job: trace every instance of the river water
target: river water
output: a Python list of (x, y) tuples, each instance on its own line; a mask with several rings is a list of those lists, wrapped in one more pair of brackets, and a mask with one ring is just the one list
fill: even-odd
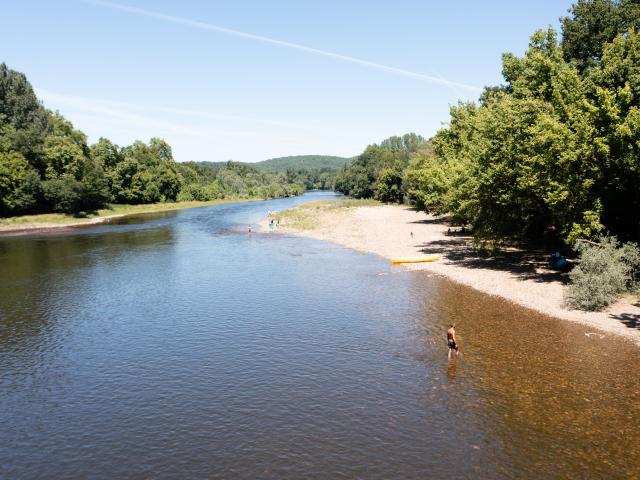
[[(621, 339), (532, 313), (435, 276), (391, 267), (386, 260), (321, 242), (281, 235), (247, 234), (247, 225), (263, 218), (268, 210), (278, 210), (328, 194), (312, 193), (300, 198), (224, 205), (130, 218), (112, 224), (54, 233), (0, 238), (0, 479), (227, 479), (362, 478), (366, 479), (519, 478), (638, 478), (640, 471), (640, 357), (638, 348)], [(444, 338), (447, 323), (455, 321), (465, 357), (448, 363)]]

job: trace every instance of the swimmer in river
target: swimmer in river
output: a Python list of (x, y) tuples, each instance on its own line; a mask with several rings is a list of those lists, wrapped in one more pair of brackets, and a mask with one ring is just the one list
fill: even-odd
[(447, 332), (448, 354), (448, 359), (451, 360), (451, 353), (454, 349), (456, 353), (456, 357), (458, 357), (460, 353), (459, 347), (457, 343), (455, 332), (455, 325), (450, 323)]

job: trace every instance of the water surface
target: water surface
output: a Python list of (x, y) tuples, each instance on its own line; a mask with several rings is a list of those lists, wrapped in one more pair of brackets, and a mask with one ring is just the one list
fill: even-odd
[[(129, 218), (111, 224), (56, 233), (0, 239), (0, 479), (279, 478), (631, 478), (640, 476), (640, 354), (632, 344), (611, 335), (593, 334), (583, 327), (541, 316), (436, 277), (391, 267), (386, 260), (313, 240), (245, 232), (266, 214), (321, 195), (313, 193), (302, 198), (225, 205)], [(444, 333), (448, 322), (456, 322), (465, 357), (460, 361), (447, 363)]]

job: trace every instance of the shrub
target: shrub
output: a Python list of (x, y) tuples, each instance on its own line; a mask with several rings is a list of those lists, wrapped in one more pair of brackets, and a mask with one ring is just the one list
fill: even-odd
[(224, 198), (224, 193), (220, 187), (216, 182), (206, 185), (198, 184), (194, 183), (183, 186), (177, 197), (177, 201), (207, 201)]
[(637, 290), (638, 278), (640, 271), (640, 249), (636, 243), (627, 243), (620, 245), (616, 238), (603, 236), (598, 243), (581, 240), (577, 241), (575, 247), (580, 254), (580, 262), (569, 274), (570, 284), (565, 292), (565, 302), (567, 306), (583, 310), (594, 311), (599, 311), (615, 301), (621, 293)]
[(184, 185), (178, 194), (177, 201), (181, 202), (188, 201), (194, 201), (201, 200), (204, 196), (203, 186), (196, 184), (187, 184), (189, 185)]
[(27, 212), (37, 205), (37, 201), (40, 193), (40, 179), (36, 170), (32, 168), (20, 153), (16, 152), (0, 152), (0, 216), (11, 215)]
[(50, 179), (42, 182), (42, 188), (44, 196), (50, 207), (54, 212), (69, 213), (77, 212), (81, 210), (80, 206), (81, 196), (82, 184), (71, 175), (65, 175), (59, 178)]

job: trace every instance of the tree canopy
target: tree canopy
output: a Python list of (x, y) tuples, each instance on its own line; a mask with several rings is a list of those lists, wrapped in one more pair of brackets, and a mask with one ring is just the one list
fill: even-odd
[(406, 194), (404, 183), (404, 172), (412, 155), (425, 145), (425, 139), (421, 136), (414, 133), (410, 133), (402, 136), (393, 136), (384, 140), (379, 144), (369, 145), (362, 154), (357, 157), (349, 164), (344, 166), (337, 175), (335, 186), (337, 191), (356, 198), (375, 198), (385, 202), (397, 202), (402, 203)]

